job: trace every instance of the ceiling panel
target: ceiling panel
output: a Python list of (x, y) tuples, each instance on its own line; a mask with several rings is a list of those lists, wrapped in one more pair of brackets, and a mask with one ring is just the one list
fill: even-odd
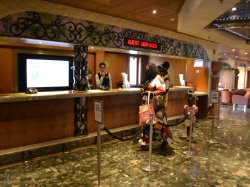
[[(155, 26), (157, 27), (174, 31), (177, 31), (178, 14), (185, 0), (83, 0), (44, 0), (46, 1), (78, 8), (87, 10), (108, 15), (125, 19), (149, 25)], [(154, 9), (158, 12), (155, 14), (151, 13)]]

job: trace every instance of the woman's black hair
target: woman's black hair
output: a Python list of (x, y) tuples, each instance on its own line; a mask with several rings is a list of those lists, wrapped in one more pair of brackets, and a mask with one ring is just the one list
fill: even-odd
[(148, 66), (148, 70), (146, 70), (146, 78), (149, 80), (153, 80), (157, 75), (158, 74), (159, 74), (158, 70), (156, 65), (152, 63), (149, 63)]
[(170, 65), (169, 62), (165, 61), (164, 61), (162, 65), (162, 67), (168, 70)]

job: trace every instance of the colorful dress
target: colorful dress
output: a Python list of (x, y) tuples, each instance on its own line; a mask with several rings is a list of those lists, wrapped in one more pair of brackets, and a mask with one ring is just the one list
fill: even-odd
[[(164, 108), (163, 108), (159, 111), (155, 113), (157, 121), (154, 125), (153, 123), (153, 138), (152, 136), (153, 141), (164, 141), (169, 144), (172, 143), (172, 135), (169, 127), (165, 126), (167, 125), (167, 116), (166, 116)], [(160, 77), (158, 74), (149, 84), (147, 87), (147, 90), (152, 92), (154, 96), (155, 95), (164, 95), (165, 93), (165, 86), (164, 82), (162, 82)], [(150, 125), (148, 122), (143, 128), (142, 138), (141, 138), (139, 142), (143, 145), (148, 145), (149, 141), (149, 137)], [(146, 100), (145, 96), (144, 99)]]

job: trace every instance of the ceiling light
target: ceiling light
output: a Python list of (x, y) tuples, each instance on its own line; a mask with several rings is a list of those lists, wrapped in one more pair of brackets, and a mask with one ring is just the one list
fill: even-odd
[(173, 16), (171, 19), (170, 17), (170, 21), (173, 22), (176, 20)]
[(156, 14), (157, 11), (155, 10), (154, 9), (152, 13), (155, 14)]
[(246, 52), (245, 54), (247, 55), (249, 53)]
[(236, 49), (232, 49), (233, 53), (235, 50)]
[(224, 53), (225, 56), (228, 54)]
[(237, 58), (238, 58), (238, 56), (234, 56)]
[(234, 7), (233, 6), (232, 11), (236, 11), (237, 9), (238, 8)]

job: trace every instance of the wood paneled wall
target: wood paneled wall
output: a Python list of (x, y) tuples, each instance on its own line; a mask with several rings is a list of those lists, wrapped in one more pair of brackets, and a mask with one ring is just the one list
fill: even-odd
[[(107, 71), (110, 72), (112, 78), (112, 82), (113, 88), (117, 88), (118, 82), (122, 81), (122, 77), (121, 74), (123, 72), (127, 73), (128, 63), (128, 56), (127, 54), (119, 53), (114, 53), (106, 52), (105, 55), (105, 63), (106, 61), (108, 65), (107, 67)], [(98, 64), (99, 66), (99, 63)], [(99, 67), (98, 68), (99, 70)]]
[(120, 95), (116, 95), (96, 97), (88, 97), (87, 100), (87, 116), (88, 122), (87, 126), (88, 130), (88, 133), (95, 132), (96, 132), (96, 127), (94, 109), (94, 104), (93, 104), (95, 99), (103, 101), (104, 117), (104, 123), (105, 127), (109, 129), (131, 125), (138, 124), (139, 118), (138, 114), (139, 112), (139, 106), (141, 102), (141, 96), (138, 92), (138, 94)]
[(176, 86), (180, 85), (179, 76), (179, 74), (183, 74), (184, 76), (185, 81), (186, 79), (186, 60), (184, 59), (178, 59), (170, 58), (155, 56), (150, 56), (149, 62), (151, 63), (155, 63), (157, 65), (161, 65), (164, 61), (168, 61), (170, 65), (169, 70), (169, 72), (168, 70), (170, 76), (171, 82), (174, 86)]
[(74, 136), (74, 99), (56, 99), (54, 100), (43, 100), (37, 101), (5, 103), (0, 103), (0, 150), (15, 147), (48, 141), (63, 138), (70, 137)]
[(0, 93), (10, 93), (14, 92), (14, 67), (13, 58), (13, 49), (11, 48), (0, 48)]
[(198, 91), (204, 92), (208, 92), (208, 69), (206, 68), (195, 68), (194, 84), (195, 90)]

